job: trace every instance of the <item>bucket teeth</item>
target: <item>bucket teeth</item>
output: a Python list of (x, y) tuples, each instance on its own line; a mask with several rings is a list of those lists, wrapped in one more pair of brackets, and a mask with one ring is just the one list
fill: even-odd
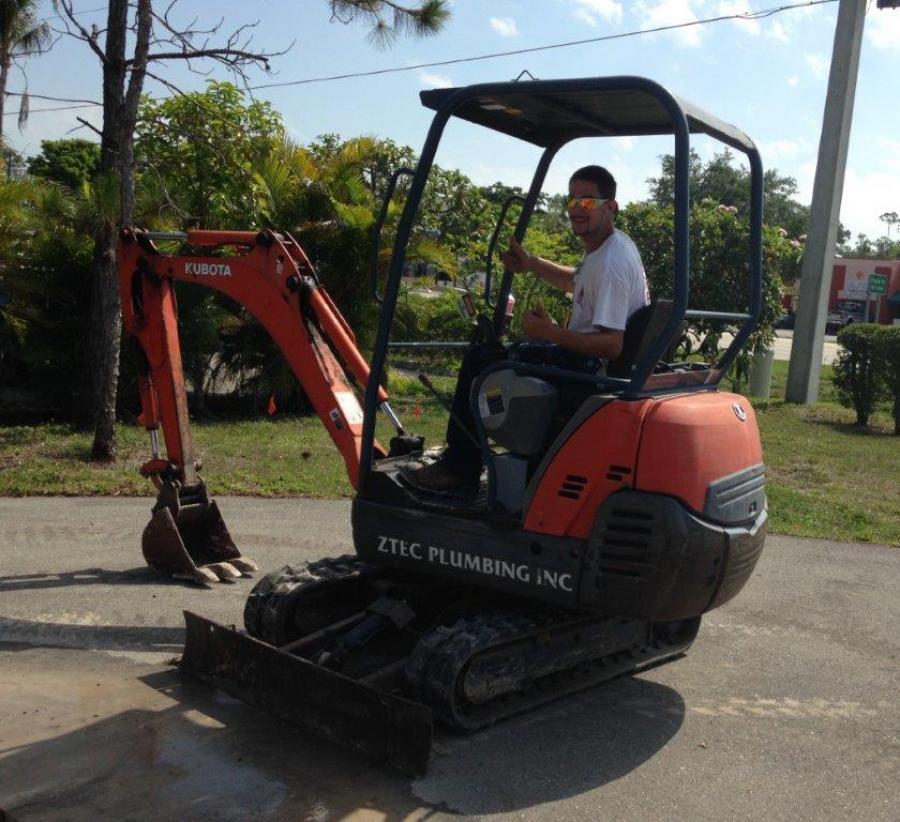
[(219, 582), (219, 577), (212, 571), (204, 567), (195, 567), (192, 571), (186, 572), (176, 572), (171, 574), (172, 578), (193, 582), (208, 587)]
[(207, 586), (222, 582), (233, 582), (258, 570), (256, 563), (243, 557), (231, 537), (215, 502), (208, 500), (202, 484), (188, 496), (181, 493), (179, 487), (170, 483), (163, 486), (142, 539), (142, 548), (148, 565), (163, 574)]
[(258, 565), (253, 561), (245, 557), (237, 557), (229, 560), (229, 564), (236, 568), (241, 574), (248, 577), (252, 577), (254, 573), (258, 571)]
[(208, 571), (215, 575), (218, 581), (230, 583), (242, 577), (241, 572), (230, 562), (221, 562), (208, 564), (197, 570)]

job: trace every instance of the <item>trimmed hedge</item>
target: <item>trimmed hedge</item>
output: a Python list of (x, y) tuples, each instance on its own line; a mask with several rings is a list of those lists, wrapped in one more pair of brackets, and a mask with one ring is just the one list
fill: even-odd
[(892, 414), (894, 422), (894, 435), (900, 435), (900, 326), (881, 326), (875, 337), (877, 358), (887, 392), (892, 399)]
[(900, 436), (900, 327), (883, 326), (875, 324), (854, 324), (841, 329), (837, 338), (840, 348), (833, 370), (833, 382), (839, 399), (845, 406), (854, 408), (857, 417), (856, 424), (862, 427), (868, 426), (870, 416), (880, 402), (886, 400), (892, 403), (892, 412), (895, 425), (894, 433)]

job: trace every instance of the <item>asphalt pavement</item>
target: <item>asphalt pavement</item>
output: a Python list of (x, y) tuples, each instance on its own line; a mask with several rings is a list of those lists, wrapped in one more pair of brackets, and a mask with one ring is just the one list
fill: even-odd
[[(182, 649), (182, 607), (238, 625), (251, 580), (204, 590), (162, 580), (144, 566), (139, 545), (151, 502), (146, 499), (0, 499), (0, 808), (15, 820), (149, 819), (282, 820), (367, 822), (422, 819), (561, 820), (892, 820), (900, 819), (900, 643), (900, 549), (770, 536), (756, 573), (740, 597), (704, 618), (699, 637), (685, 657), (647, 673), (615, 681), (466, 737), (439, 732), (428, 775), (415, 781), (392, 775), (199, 683), (182, 680), (170, 663)], [(264, 569), (350, 551), (349, 502), (224, 498), (219, 503), (236, 540)]]
[[(775, 332), (776, 335), (774, 343), (775, 353), (775, 359), (788, 361), (790, 360), (793, 338), (793, 330), (780, 329)], [(823, 344), (822, 364), (827, 365), (832, 365), (838, 353), (838, 346), (835, 335), (826, 335)]]

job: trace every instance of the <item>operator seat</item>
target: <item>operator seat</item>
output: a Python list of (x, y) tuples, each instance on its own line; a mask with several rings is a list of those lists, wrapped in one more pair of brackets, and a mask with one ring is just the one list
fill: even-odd
[[(641, 360), (651, 345), (657, 340), (671, 317), (674, 306), (672, 301), (667, 299), (658, 299), (639, 309), (629, 318), (624, 332), (622, 352), (618, 358), (607, 365), (607, 376), (630, 379), (634, 368)], [(668, 350), (663, 357), (670, 356)]]

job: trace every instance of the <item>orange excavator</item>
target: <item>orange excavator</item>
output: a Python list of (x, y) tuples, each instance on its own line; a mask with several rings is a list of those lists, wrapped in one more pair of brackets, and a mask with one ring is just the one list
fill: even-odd
[[(188, 612), (182, 669), (301, 726), (406, 773), (421, 774), (427, 767), (434, 719), (467, 732), (592, 685), (682, 656), (697, 634), (702, 614), (729, 601), (746, 585), (761, 552), (766, 532), (765, 471), (753, 408), (742, 398), (717, 387), (754, 327), (761, 308), (762, 165), (757, 150), (746, 134), (644, 78), (614, 77), (487, 84), (422, 92), (422, 102), (437, 112), (415, 169), (397, 171), (384, 200), (389, 202), (401, 174), (411, 179), (382, 296), (373, 269), (372, 290), (380, 305), (380, 321), (371, 364), (358, 351), (355, 338), (299, 244), (286, 232), (196, 231), (174, 236), (124, 229), (118, 249), (125, 333), (137, 353), (143, 424), (151, 433), (152, 457), (141, 470), (160, 490), (142, 542), (147, 563), (163, 573), (206, 583), (254, 573), (254, 563), (241, 555), (200, 477), (192, 449), (173, 282), (193, 282), (225, 293), (255, 316), (278, 344), (342, 456), (355, 491), (352, 513), (354, 554), (284, 567), (261, 578), (247, 598), (243, 632)], [(622, 356), (601, 372), (576, 366), (554, 346), (506, 342), (505, 357), (484, 369), (472, 387), (473, 432), (486, 461), (480, 491), (474, 498), (425, 493), (404, 481), (404, 470), (432, 460), (421, 439), (404, 429), (380, 384), (390, 349), (415, 345), (391, 340), (391, 330), (409, 238), (441, 135), (453, 117), (538, 146), (542, 151), (513, 235), (522, 242), (552, 159), (574, 138), (673, 134), (675, 170), (672, 300), (657, 300), (629, 319)], [(746, 156), (751, 170), (751, 209), (744, 311), (690, 308), (688, 143), (693, 132), (710, 135)], [(689, 319), (720, 320), (734, 330), (733, 342), (716, 363), (670, 362), (667, 353)], [(495, 310), (474, 323), (471, 343), (502, 342), (513, 272), (505, 271), (497, 289), (486, 283), (487, 301)], [(395, 429), (386, 448), (374, 436), (379, 409)], [(183, 241), (181, 254), (159, 251), (162, 239)]]

